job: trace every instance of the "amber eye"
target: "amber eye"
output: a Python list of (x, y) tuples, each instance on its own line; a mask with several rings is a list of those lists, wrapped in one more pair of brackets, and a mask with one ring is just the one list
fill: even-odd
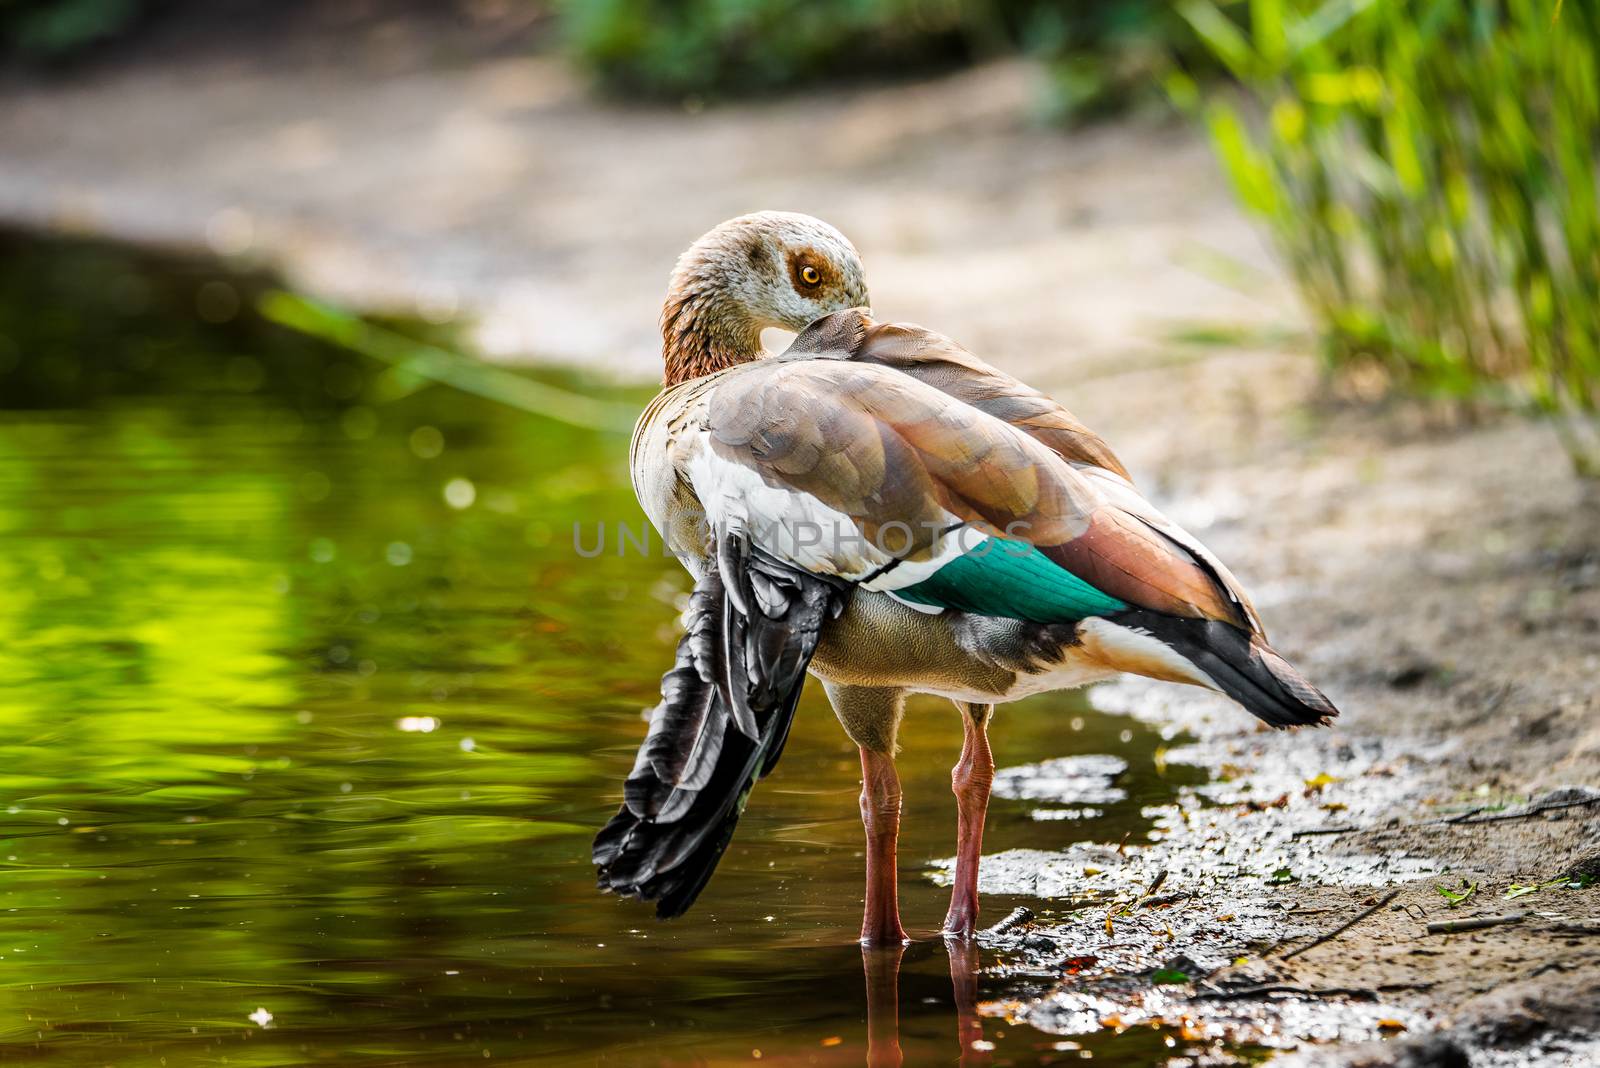
[(821, 276), (816, 267), (809, 265), (805, 265), (800, 268), (799, 273), (799, 278), (801, 282), (808, 286), (815, 286), (820, 284)]

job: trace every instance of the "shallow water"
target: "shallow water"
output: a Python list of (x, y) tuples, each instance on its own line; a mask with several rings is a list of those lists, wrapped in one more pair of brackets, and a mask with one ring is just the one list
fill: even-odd
[[(541, 1063), (861, 1063), (867, 1049), (867, 985), (857, 945), (861, 870), (857, 758), (815, 686), (808, 690), (781, 767), (759, 787), (721, 868), (693, 913), (671, 925), (593, 890), (588, 840), (614, 807), (674, 640), (675, 606), (689, 584), (673, 560), (615, 550), (615, 523), (642, 523), (626, 482), (626, 437), (546, 421), (293, 336), (249, 314), (254, 283), (204, 263), (12, 236), (0, 238), (0, 913), (0, 1059), (64, 1064)], [(898, 1036), (908, 1064), (957, 1059), (958, 1001), (943, 943), (927, 938), (943, 918), (947, 894), (926, 878), (930, 861), (953, 852), (954, 810), (947, 775), (961, 744), (956, 714), (935, 700), (915, 703), (904, 733), (903, 917), (916, 938), (899, 970)], [(1134, 720), (1096, 713), (1071, 694), (1003, 707), (993, 737), (1001, 766), (1080, 752), (1125, 759), (1124, 796), (1069, 818), (1032, 819), (1038, 801), (994, 800), (989, 849), (1144, 838), (1143, 806), (1161, 803), (1200, 773), (1156, 761), (1160, 737)], [(1080, 1058), (1052, 1036), (992, 1019), (977, 1022), (997, 1064)], [(1139, 1030), (1081, 1040), (1101, 1063), (1158, 1064), (1172, 1051), (1161, 1033)], [(608, 523), (608, 551), (592, 560), (574, 550), (575, 522), (589, 546)], [(637, 406), (648, 392), (565, 381)], [(893, 969), (875, 957), (880, 1023)], [(979, 977), (979, 998), (1006, 997), (1001, 980)], [(990, 922), (1020, 902), (986, 899)]]

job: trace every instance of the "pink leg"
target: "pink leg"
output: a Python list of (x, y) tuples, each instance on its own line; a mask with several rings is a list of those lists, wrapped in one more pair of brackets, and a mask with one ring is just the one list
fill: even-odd
[(975, 933), (978, 914), (978, 873), (986, 811), (995, 767), (986, 734), (987, 723), (994, 706), (957, 702), (963, 715), (964, 739), (961, 757), (952, 772), (952, 787), (958, 803), (958, 844), (951, 905), (944, 926), (946, 937), (969, 938)]
[(892, 756), (864, 748), (860, 749), (863, 775), (861, 810), (866, 836), (866, 858), (867, 880), (861, 943), (871, 946), (901, 945), (908, 941), (899, 919), (897, 901), (896, 845), (901, 811), (901, 789)]

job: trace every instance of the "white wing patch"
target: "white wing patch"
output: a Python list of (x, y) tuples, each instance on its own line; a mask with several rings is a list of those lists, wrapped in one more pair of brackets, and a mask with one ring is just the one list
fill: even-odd
[[(871, 581), (862, 584), (862, 588), (887, 593), (914, 585), (928, 578), (951, 561), (977, 547), (983, 542), (985, 535), (960, 521), (952, 514), (946, 513), (948, 523), (941, 527), (931, 555), (925, 560), (904, 559)], [(895, 599), (926, 612), (943, 611), (932, 606), (918, 604), (896, 597)], [(892, 535), (886, 539), (891, 549), (898, 545)]]
[(815, 574), (834, 575), (853, 580), (869, 575), (889, 561), (890, 557), (876, 555), (851, 518), (808, 494), (767, 484), (755, 470), (718, 456), (711, 446), (709, 432), (700, 432), (687, 466), (688, 476), (712, 530), (723, 531), (739, 526), (746, 529), (752, 543), (770, 554)]
[(902, 597), (890, 590), (884, 591), (889, 598), (903, 606), (920, 613), (931, 615), (938, 615), (943, 613), (947, 610), (942, 606), (913, 601)]
[[(933, 553), (924, 560), (900, 559), (914, 538), (923, 534), (907, 525), (892, 525), (871, 540), (851, 517), (806, 492), (768, 484), (755, 470), (715, 454), (708, 431), (699, 433), (686, 466), (688, 477), (705, 512), (706, 523), (717, 532), (740, 526), (747, 531), (752, 543), (770, 554), (814, 574), (833, 575), (863, 583), (863, 589), (889, 591), (916, 584), (981, 541), (981, 535), (963, 525), (954, 515), (947, 515)], [(927, 612), (929, 606), (911, 605)]]

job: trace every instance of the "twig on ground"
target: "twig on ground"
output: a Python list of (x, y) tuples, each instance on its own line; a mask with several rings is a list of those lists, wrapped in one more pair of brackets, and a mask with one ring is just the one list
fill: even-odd
[(1113, 902), (1105, 917), (1104, 923), (1106, 934), (1110, 937), (1114, 932), (1114, 917), (1120, 913), (1131, 914), (1153, 895), (1163, 884), (1167, 876), (1167, 869), (1162, 869), (1156, 875), (1147, 889), (1130, 903), (1119, 898)]
[(1401, 890), (1397, 888), (1389, 893), (1345, 923), (1305, 945), (1285, 954), (1282, 959), (1289, 959), (1336, 938), (1389, 904), (1400, 894)]
[(1032, 911), (1025, 907), (1019, 906), (1005, 917), (991, 927), (984, 933), (992, 935), (1003, 934), (1031, 921), (1033, 917)]
[(1157, 874), (1150, 885), (1144, 892), (1135, 902), (1134, 907), (1138, 907), (1153, 897), (1158, 889), (1162, 886), (1166, 879), (1168, 874), (1166, 870), (1162, 869)]
[(1276, 994), (1288, 994), (1314, 998), (1327, 996), (1360, 997), (1376, 1000), (1376, 991), (1364, 988), (1335, 988), (1313, 989), (1284, 984), (1262, 984), (1253, 986), (1227, 989), (1217, 988), (1197, 992), (1190, 1000), (1215, 1000), (1222, 1001), (1239, 1000)]
[(1600, 804), (1600, 796), (1539, 805), (1516, 812), (1495, 814), (1478, 819), (1468, 819), (1460, 818), (1442, 821), (1459, 825), (1470, 825), (1532, 818), (1546, 812), (1570, 808)]
[(1339, 826), (1299, 830), (1292, 832), (1291, 838), (1296, 839), (1313, 836), (1336, 835), (1357, 832), (1365, 829), (1354, 825), (1343, 825)]
[(1572, 956), (1550, 960), (1529, 971), (1523, 978), (1534, 978), (1553, 971), (1560, 972), (1574, 971), (1583, 969), (1586, 973), (1594, 968), (1597, 958), (1593, 952), (1576, 954)]
[(1213, 987), (1196, 993), (1189, 1000), (1239, 1000), (1276, 994), (1282, 994), (1311, 998), (1344, 997), (1377, 1000), (1382, 992), (1411, 989), (1426, 989), (1435, 985), (1431, 982), (1382, 984), (1376, 988), (1351, 987), (1313, 988), (1277, 983), (1227, 989)]
[(1093, 908), (1112, 902), (1118, 898), (1117, 894), (1109, 892), (1071, 899), (1065, 902), (1055, 903), (1056, 907), (1067, 912), (1073, 912)]
[(1188, 899), (1194, 895), (1186, 891), (1177, 891), (1155, 896), (1147, 896), (1140, 901), (1139, 905), (1144, 908), (1155, 908), (1173, 904), (1180, 901)]
[(1502, 915), (1479, 917), (1466, 919), (1433, 921), (1426, 924), (1425, 930), (1427, 935), (1457, 933), (1481, 930), (1503, 925), (1517, 923), (1526, 918), (1527, 913), (1514, 913)]
[(1550, 811), (1600, 804), (1600, 796), (1543, 804), (1513, 812), (1499, 813), (1478, 818), (1485, 810), (1482, 806), (1450, 817), (1407, 824), (1403, 823), (1385, 827), (1361, 827), (1353, 825), (1307, 829), (1292, 832), (1291, 838), (1297, 839), (1305, 837), (1363, 832), (1396, 831), (1412, 827), (1445, 825), (1466, 826), (1532, 818)]

